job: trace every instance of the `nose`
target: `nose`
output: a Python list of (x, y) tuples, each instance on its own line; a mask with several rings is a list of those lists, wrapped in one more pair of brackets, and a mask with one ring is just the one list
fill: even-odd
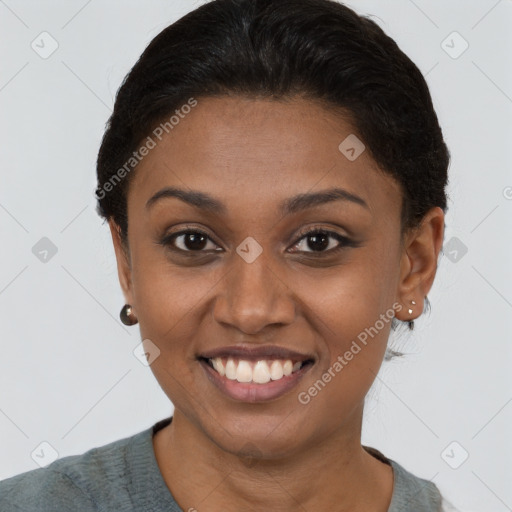
[(279, 272), (276, 265), (271, 265), (269, 261), (264, 255), (265, 251), (255, 260), (250, 263), (237, 255), (234, 256), (234, 261), (230, 263), (232, 267), (225, 275), (220, 285), (220, 290), (213, 306), (213, 316), (217, 322), (235, 327), (246, 334), (256, 334), (269, 325), (286, 325), (292, 323), (295, 317), (295, 307), (293, 297), (293, 292), (285, 281), (283, 271)]

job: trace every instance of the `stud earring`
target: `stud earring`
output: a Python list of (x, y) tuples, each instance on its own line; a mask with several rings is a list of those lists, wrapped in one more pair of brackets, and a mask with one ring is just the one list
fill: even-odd
[[(414, 328), (414, 320), (410, 320), (407, 322), (410, 330), (413, 330)], [(414, 309), (409, 308), (408, 311), (409, 314), (412, 314), (413, 310)], [(412, 300), (411, 303), (412, 305), (416, 305), (416, 302)]]
[(121, 310), (120, 313), (120, 318), (123, 323), (124, 324), (128, 326), (135, 325), (138, 321), (134, 313), (133, 312), (131, 305), (127, 304), (125, 304)]

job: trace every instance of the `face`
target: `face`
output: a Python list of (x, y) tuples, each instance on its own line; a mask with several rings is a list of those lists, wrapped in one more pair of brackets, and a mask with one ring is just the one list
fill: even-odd
[[(121, 251), (118, 239), (114, 236), (120, 278), (127, 302), (133, 306), (148, 351), (160, 350), (150, 367), (181, 418), (225, 451), (238, 454), (245, 446), (257, 446), (260, 453), (273, 456), (297, 453), (334, 434), (358, 437), (364, 398), (381, 366), (394, 313), (398, 317), (412, 287), (404, 280), (412, 271), (412, 263), (400, 241), (401, 188), (390, 176), (381, 173), (367, 151), (340, 151), (339, 144), (356, 131), (350, 123), (314, 102), (298, 99), (283, 102), (237, 98), (198, 98), (198, 103), (139, 163), (128, 192), (128, 235), (130, 264)], [(179, 188), (181, 194), (160, 191)], [(209, 356), (221, 357), (217, 362), (208, 362)], [(330, 199), (319, 195), (331, 190)]]

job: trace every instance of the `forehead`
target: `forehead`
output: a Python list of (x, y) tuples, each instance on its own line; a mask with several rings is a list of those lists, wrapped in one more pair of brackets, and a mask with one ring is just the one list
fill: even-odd
[(178, 122), (160, 136), (161, 140), (151, 133), (155, 145), (137, 166), (130, 187), (129, 202), (143, 208), (148, 199), (161, 188), (170, 186), (203, 191), (221, 199), (229, 207), (242, 203), (272, 204), (292, 195), (335, 187), (340, 187), (365, 199), (372, 210), (388, 211), (390, 215), (399, 215), (400, 192), (398, 184), (389, 176), (382, 173), (365, 149), (349, 119), (313, 101), (302, 99), (283, 101), (235, 97), (197, 98), (197, 105), (186, 114), (181, 115)]

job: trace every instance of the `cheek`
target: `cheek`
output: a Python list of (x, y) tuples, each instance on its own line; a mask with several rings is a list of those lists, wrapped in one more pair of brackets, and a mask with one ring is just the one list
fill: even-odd
[(368, 247), (355, 253), (341, 265), (327, 269), (305, 269), (300, 277), (296, 276), (292, 282), (301, 283), (294, 286), (294, 291), (312, 315), (311, 321), (318, 317), (318, 326), (325, 335), (325, 339), (339, 339), (342, 347), (347, 339), (356, 338), (360, 332), (374, 324), (381, 314), (386, 312), (393, 302), (394, 294), (393, 284), (396, 280), (396, 271), (385, 257), (380, 258), (373, 256), (375, 250)]
[(210, 334), (204, 327), (209, 321), (211, 305), (207, 297), (215, 291), (215, 287), (224, 274), (221, 270), (203, 269), (196, 267), (176, 267), (163, 258), (150, 255), (145, 261), (140, 257), (132, 277), (141, 337), (152, 341), (159, 350), (159, 356), (151, 363), (151, 369), (156, 378), (173, 403), (178, 404), (185, 410), (190, 399), (186, 390), (196, 389), (197, 372), (202, 371), (196, 359), (197, 341), (201, 336), (201, 332)]
[(161, 258), (150, 262), (149, 257), (144, 265), (141, 258), (132, 276), (141, 338), (150, 340), (155, 344), (159, 351), (150, 368), (156, 379), (174, 405), (183, 411), (192, 411), (193, 398), (196, 385), (194, 371), (199, 371), (194, 353), (194, 341), (198, 336), (198, 330), (205, 312), (204, 298), (216, 282), (205, 274), (201, 277), (199, 269), (190, 269), (178, 268), (166, 262)]
[[(365, 304), (363, 310), (355, 314), (350, 314), (350, 310), (332, 312), (329, 318), (321, 317), (325, 323), (320, 334), (324, 339), (326, 355), (316, 375), (316, 379), (308, 383), (309, 387), (301, 389), (298, 397), (301, 404), (309, 403), (311, 415), (328, 417), (326, 429), (334, 428), (348, 419), (352, 412), (357, 411), (376, 378), (383, 360), (391, 325), (393, 310), (381, 312), (371, 304)], [(326, 321), (330, 322), (328, 327)]]
[(309, 315), (309, 320), (325, 343), (321, 345), (323, 351), (318, 386), (311, 393), (326, 394), (317, 402), (329, 407), (335, 406), (341, 413), (355, 406), (366, 394), (376, 377), (384, 356), (395, 311), (392, 306), (393, 296), (390, 292), (386, 272), (366, 264), (362, 263), (351, 267), (342, 267), (329, 278), (316, 280), (316, 285), (303, 281), (302, 288), (305, 315)]
[(193, 318), (197, 326), (197, 315), (200, 311), (205, 296), (215, 283), (214, 274), (198, 267), (190, 267), (173, 265), (165, 256), (160, 248), (142, 249), (134, 255), (132, 280), (139, 321), (148, 337), (153, 336), (162, 342), (169, 341), (180, 335)]
[(364, 388), (365, 382), (370, 385), (381, 364), (387, 344), (394, 312), (393, 308), (389, 307), (384, 309), (380, 309), (380, 298), (376, 292), (375, 297), (364, 299), (354, 297), (350, 303), (340, 299), (337, 308), (331, 305), (329, 310), (325, 310), (318, 324), (322, 336), (326, 341), (325, 345), (328, 351), (327, 357), (324, 358), (325, 366), (322, 371), (336, 374), (338, 380), (346, 380), (345, 386), (350, 386), (354, 382), (360, 382)]

